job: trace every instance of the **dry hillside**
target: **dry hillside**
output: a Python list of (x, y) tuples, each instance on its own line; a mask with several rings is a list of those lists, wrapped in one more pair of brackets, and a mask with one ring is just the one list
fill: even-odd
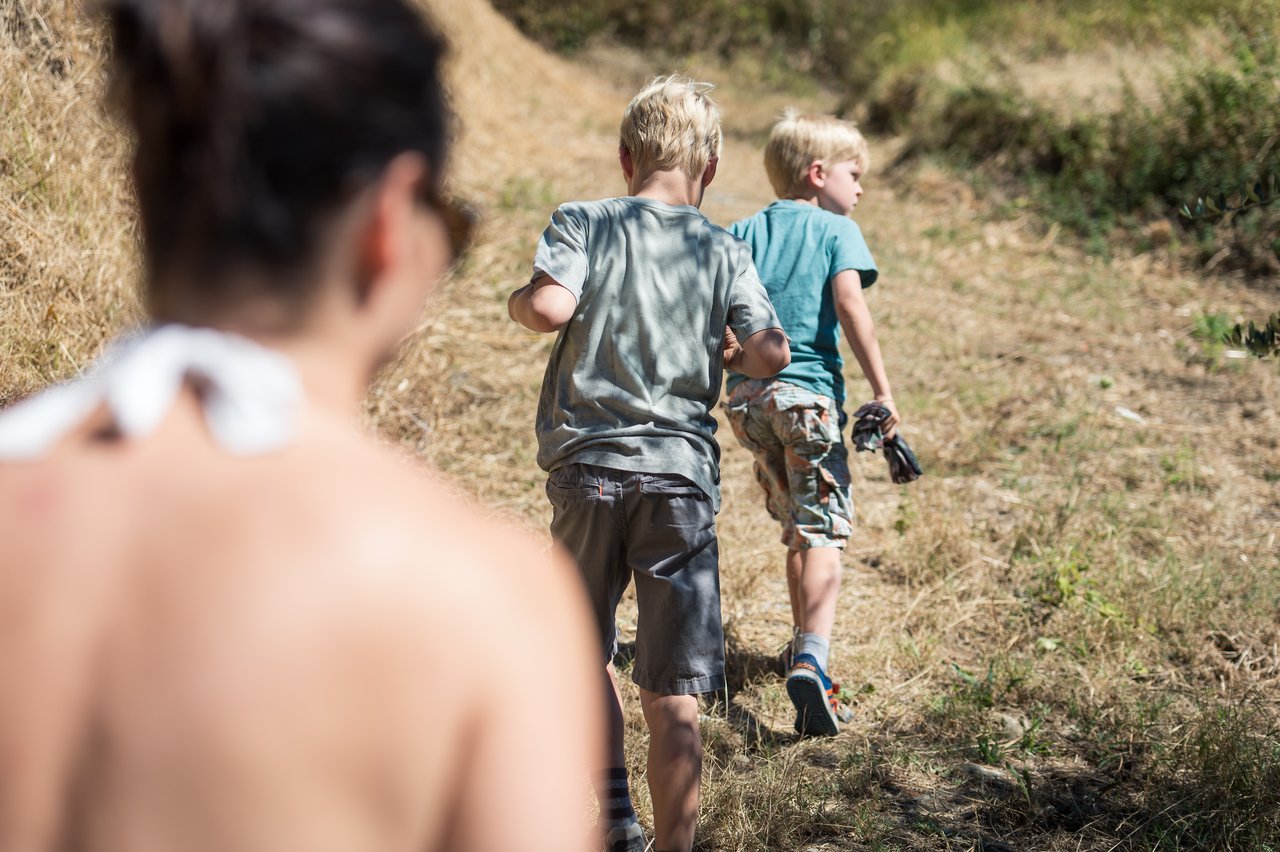
[[(1166, 248), (1103, 262), (1062, 239), (1030, 210), (1001, 218), (958, 177), (924, 166), (887, 180), (873, 172), (857, 215), (883, 271), (869, 295), (906, 428), (928, 474), (912, 486), (891, 486), (879, 457), (855, 459), (859, 527), (849, 552), (832, 662), (856, 710), (855, 722), (832, 741), (796, 742), (784, 689), (768, 663), (789, 631), (781, 548), (762, 506), (746, 455), (724, 431), (723, 583), (732, 683), (729, 707), (707, 705), (708, 772), (699, 849), (1257, 849), (1280, 844), (1280, 547), (1280, 377), (1274, 364), (1239, 358), (1199, 333), (1215, 314), (1264, 316), (1275, 292), (1183, 275)], [(505, 294), (525, 280), (534, 242), (555, 203), (619, 193), (615, 124), (637, 79), (663, 70), (642, 57), (598, 54), (576, 65), (531, 46), (482, 0), (434, 0), (435, 12), (454, 39), (453, 91), (465, 128), (455, 160), (456, 187), (486, 214), (482, 243), (438, 296), (413, 343), (380, 379), (367, 401), (370, 425), (452, 476), (462, 491), (541, 530), (548, 516), (530, 430), (549, 339), (524, 332), (505, 319)], [(133, 228), (122, 175), (123, 142), (95, 104), (101, 84), (100, 45), (73, 6), (42, 0), (0, 0), (0, 403), (78, 370), (110, 334), (135, 317)], [(738, 89), (724, 68), (689, 70), (719, 84), (729, 147), (704, 210), (723, 224), (770, 201), (757, 143), (785, 96)], [(643, 777), (643, 727), (635, 705), (629, 732), (634, 778)], [(866, 388), (854, 365), (847, 376), (855, 400)], [(808, 105), (826, 109), (837, 99), (818, 96)]]

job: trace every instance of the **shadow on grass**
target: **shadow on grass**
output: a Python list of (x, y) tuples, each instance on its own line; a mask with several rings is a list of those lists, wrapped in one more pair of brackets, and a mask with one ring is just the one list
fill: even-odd
[(726, 633), (725, 660), (727, 689), (715, 697), (711, 705), (712, 711), (726, 719), (730, 725), (743, 739), (744, 747), (749, 754), (756, 755), (775, 752), (779, 749), (799, 743), (800, 737), (792, 731), (778, 731), (765, 724), (750, 710), (736, 700), (738, 695), (770, 680), (779, 680), (785, 675), (776, 654), (762, 653), (744, 646), (733, 631), (729, 629)]
[[(782, 677), (780, 665), (776, 656), (743, 649), (731, 634), (726, 643), (726, 674), (727, 688), (724, 692), (710, 693), (703, 696), (703, 712), (722, 718), (742, 737), (745, 750), (752, 755), (767, 754), (800, 741), (800, 737), (792, 732), (777, 732), (764, 723), (753, 713), (735, 700), (739, 693), (761, 682)], [(613, 658), (614, 667), (620, 674), (628, 671), (634, 662), (636, 655), (636, 642), (620, 642)]]

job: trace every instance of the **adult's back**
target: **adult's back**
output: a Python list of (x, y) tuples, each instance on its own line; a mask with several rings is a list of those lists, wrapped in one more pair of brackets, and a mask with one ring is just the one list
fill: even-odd
[[(590, 701), (565, 677), (553, 694), (535, 666), (573, 658), (581, 626), (567, 575), (522, 539), (479, 521), (442, 485), (353, 436), (345, 423), (320, 415), (303, 422), (294, 445), (267, 458), (235, 462), (210, 443), (194, 400), (184, 399), (146, 442), (127, 445), (83, 431), (39, 464), (0, 467), (0, 612), (0, 756), (0, 849), (187, 850), (548, 849), (582, 840), (577, 807), (565, 813), (565, 799), (585, 777), (572, 758), (590, 747)], [(583, 725), (568, 742), (556, 734)]]

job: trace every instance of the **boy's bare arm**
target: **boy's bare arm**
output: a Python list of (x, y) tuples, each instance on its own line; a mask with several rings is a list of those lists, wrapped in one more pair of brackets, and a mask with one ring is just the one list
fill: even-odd
[(890, 410), (892, 417), (886, 422), (884, 431), (885, 437), (892, 437), (895, 433), (900, 420), (884, 366), (873, 320), (864, 297), (859, 274), (856, 270), (843, 270), (832, 279), (833, 298), (837, 316), (847, 339), (862, 370), (871, 385), (875, 400), (881, 402)]
[(726, 329), (725, 352), (726, 358), (725, 367), (752, 378), (771, 378), (789, 365), (791, 356), (788, 338), (779, 327), (760, 330), (743, 341), (737, 341), (730, 330)]
[(573, 315), (577, 305), (577, 299), (572, 293), (548, 275), (541, 275), (512, 293), (508, 302), (508, 312), (512, 320), (535, 332), (546, 333), (558, 331)]

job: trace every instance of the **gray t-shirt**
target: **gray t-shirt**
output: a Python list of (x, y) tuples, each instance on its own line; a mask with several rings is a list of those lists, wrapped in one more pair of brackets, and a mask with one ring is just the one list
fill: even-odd
[(712, 410), (721, 393), (724, 330), (727, 324), (741, 340), (780, 323), (752, 263), (750, 247), (708, 221), (694, 206), (671, 206), (651, 199), (629, 197), (565, 204), (556, 210), (537, 247), (533, 277), (548, 275), (578, 298), (577, 310), (559, 334), (548, 363), (537, 413), (538, 464), (547, 471), (572, 463), (587, 463), (630, 471), (679, 474), (693, 481), (719, 506), (719, 453)]

